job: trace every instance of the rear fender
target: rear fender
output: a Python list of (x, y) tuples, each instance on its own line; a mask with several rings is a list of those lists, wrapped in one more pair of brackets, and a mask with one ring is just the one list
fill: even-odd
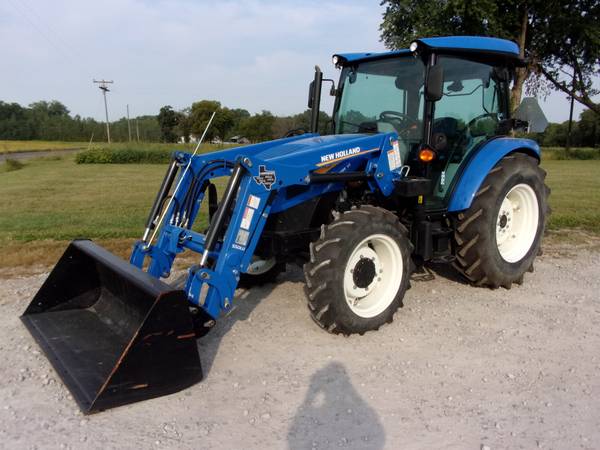
[(502, 158), (511, 153), (520, 152), (530, 155), (539, 161), (541, 157), (539, 145), (535, 141), (528, 139), (501, 137), (489, 141), (479, 148), (476, 152), (470, 159), (462, 172), (458, 181), (451, 195), (448, 207), (448, 212), (455, 212), (468, 209), (486, 177), (491, 170)]

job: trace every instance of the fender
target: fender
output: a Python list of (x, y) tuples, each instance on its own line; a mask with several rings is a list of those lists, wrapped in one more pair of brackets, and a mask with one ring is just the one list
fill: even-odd
[(539, 161), (541, 157), (540, 146), (534, 141), (529, 139), (502, 137), (489, 140), (477, 150), (475, 154), (471, 157), (462, 171), (459, 179), (452, 193), (448, 206), (448, 212), (455, 212), (467, 209), (470, 207), (474, 197), (491, 169), (506, 155), (515, 152), (520, 152), (528, 154), (534, 157)]

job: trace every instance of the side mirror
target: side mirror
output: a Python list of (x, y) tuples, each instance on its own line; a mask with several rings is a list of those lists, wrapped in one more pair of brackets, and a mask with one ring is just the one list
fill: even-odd
[(309, 85), (308, 102), (308, 108), (311, 109), (312, 109), (313, 105), (314, 91), (314, 81), (311, 81)]
[(428, 72), (426, 85), (425, 88), (425, 97), (427, 101), (435, 102), (441, 99), (443, 95), (443, 89), (444, 75), (442, 66), (438, 64), (430, 67)]

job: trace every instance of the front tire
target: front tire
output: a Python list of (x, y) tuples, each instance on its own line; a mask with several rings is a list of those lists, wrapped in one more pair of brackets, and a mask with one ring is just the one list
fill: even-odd
[(247, 273), (240, 274), (240, 279), (237, 286), (244, 288), (250, 288), (256, 286), (260, 286), (271, 283), (274, 283), (280, 274), (285, 271), (285, 263), (277, 262), (275, 258), (264, 259), (254, 256), (252, 261), (248, 268)]
[(456, 258), (454, 267), (473, 284), (495, 288), (502, 286), (510, 290), (513, 283), (522, 284), (525, 271), (533, 271), (534, 258), (541, 252), (541, 239), (544, 231), (548, 210), (547, 198), (550, 190), (544, 183), (546, 173), (540, 168), (537, 160), (523, 153), (515, 153), (504, 157), (490, 172), (477, 193), (470, 208), (456, 215), (455, 230)]
[(409, 282), (412, 246), (407, 237), (408, 232), (393, 213), (377, 207), (365, 205), (338, 215), (330, 225), (323, 225), (320, 238), (310, 245), (311, 261), (304, 266), (308, 304), (311, 316), (321, 327), (332, 333), (348, 335), (377, 329), (384, 324), (391, 322), (396, 311), (400, 307)]

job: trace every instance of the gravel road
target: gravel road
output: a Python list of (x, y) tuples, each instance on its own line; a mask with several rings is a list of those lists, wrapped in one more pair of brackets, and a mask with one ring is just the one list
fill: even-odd
[(199, 343), (206, 380), (182, 392), (84, 417), (44, 357), (17, 318), (45, 278), (45, 274), (0, 279), (0, 448), (94, 448), (261, 449), (272, 448), (433, 449), (600, 448), (600, 251), (583, 251), (568, 255), (550, 251), (538, 260), (535, 272), (526, 276), (525, 285), (507, 291), (471, 288), (439, 268), (429, 281), (417, 277), (393, 323), (365, 336), (342, 337), (326, 334), (311, 321), (306, 310), (300, 270), (287, 271), (279, 285), (238, 292), (237, 308)]

